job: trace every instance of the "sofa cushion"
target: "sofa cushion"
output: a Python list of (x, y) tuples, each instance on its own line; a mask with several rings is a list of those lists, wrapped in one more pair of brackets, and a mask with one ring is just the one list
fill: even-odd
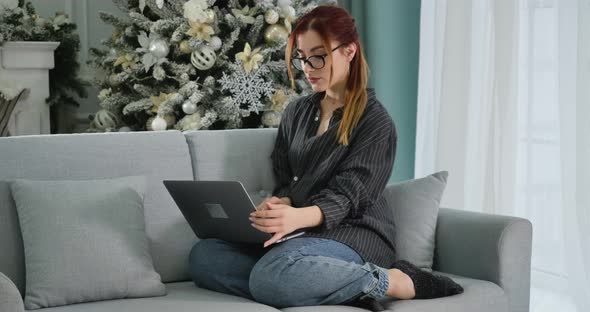
[(18, 290), (12, 281), (6, 276), (0, 272), (0, 311), (23, 312), (24, 310), (24, 306), (20, 292)]
[(26, 294), (24, 302), (27, 309), (35, 309), (84, 302), (119, 298), (157, 296), (165, 295), (165, 288), (154, 269), (145, 232), (143, 201), (145, 190), (145, 177), (135, 176), (109, 179), (91, 180), (38, 181), (19, 179), (11, 184), (12, 194), (16, 204), (24, 243), (26, 276)]
[[(166, 284), (168, 294), (163, 297), (115, 300), (44, 309), (43, 312), (92, 312), (115, 311), (140, 312), (172, 311), (179, 312), (210, 311), (230, 312), (239, 311), (279, 311), (273, 308), (239, 297), (224, 294), (195, 287), (191, 282)], [(447, 274), (442, 274), (450, 277), (461, 284), (465, 290), (463, 294), (442, 298), (426, 300), (385, 300), (384, 305), (388, 311), (397, 312), (421, 312), (444, 311), (469, 312), (473, 311), (490, 312), (508, 311), (506, 295), (502, 289), (494, 283)], [(296, 307), (280, 309), (285, 312), (365, 312), (369, 310), (341, 305), (326, 305), (322, 306)]]
[(393, 212), (396, 226), (396, 235), (395, 239), (397, 259), (407, 260), (419, 267), (426, 270), (432, 270), (434, 252), (436, 228), (439, 205), (446, 183), (448, 174), (445, 170), (426, 177), (402, 182), (396, 184), (388, 185), (384, 191), (384, 195)]
[(274, 186), (274, 178), (272, 170), (272, 164), (270, 156), (274, 147), (277, 129), (264, 128), (266, 129), (247, 129), (216, 131), (212, 130), (188, 131), (184, 133), (188, 143), (192, 160), (195, 179), (200, 180), (236, 180), (241, 182), (253, 198), (254, 203), (260, 202), (265, 193), (270, 195)]
[(464, 293), (448, 297), (425, 300), (390, 300), (384, 304), (388, 311), (403, 312), (422, 312), (443, 311), (466, 312), (476, 311), (481, 312), (493, 312), (508, 311), (508, 299), (503, 289), (499, 286), (491, 282), (480, 280), (462, 277), (455, 275), (437, 272), (435, 273), (450, 277), (464, 288)]
[[(495, 312), (508, 311), (508, 306), (506, 294), (498, 285), (490, 282), (447, 274), (437, 272), (437, 274), (447, 275), (464, 287), (464, 294), (441, 298), (422, 300), (399, 300), (387, 299), (382, 302), (387, 311), (396, 312), (429, 312), (438, 311), (471, 312), (475, 311), (482, 312)], [(368, 310), (345, 306), (322, 306), (320, 307), (305, 307), (287, 308), (281, 310), (284, 312), (341, 312), (366, 311)]]
[(276, 312), (280, 311), (269, 306), (263, 305), (247, 299), (199, 288), (191, 282), (165, 284), (168, 291), (167, 296), (136, 299), (126, 299), (87, 303), (53, 308), (43, 309), (42, 312), (97, 312), (114, 311), (137, 312), (161, 312), (165, 311), (182, 312), (210, 311), (223, 312)]
[(144, 203), (146, 229), (155, 269), (160, 275), (164, 282), (190, 280), (187, 258), (191, 248), (196, 241), (194, 234), (162, 183), (164, 179), (176, 180), (193, 179), (192, 168), (185, 138), (180, 131), (162, 131), (157, 132), (104, 133), (90, 134), (67, 134), (11, 137), (0, 138), (0, 220), (0, 271), (12, 279), (19, 289), (24, 294), (25, 283), (24, 256), (20, 231), (14, 203), (9, 190), (9, 181), (20, 178), (37, 180), (96, 179), (123, 176), (143, 175), (147, 177), (147, 185)]

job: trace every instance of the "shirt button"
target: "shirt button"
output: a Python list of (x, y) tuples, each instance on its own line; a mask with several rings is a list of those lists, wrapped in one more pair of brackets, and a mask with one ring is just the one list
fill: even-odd
[(319, 120), (319, 117), (316, 116), (314, 120), (317, 121)]
[(299, 179), (297, 176), (294, 176), (293, 179), (293, 181), (297, 182)]

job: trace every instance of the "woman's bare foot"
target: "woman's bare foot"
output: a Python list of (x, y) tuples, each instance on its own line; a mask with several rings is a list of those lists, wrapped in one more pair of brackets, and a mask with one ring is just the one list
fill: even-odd
[(411, 299), (415, 297), (415, 293), (414, 284), (412, 280), (409, 276), (398, 269), (389, 269), (388, 272), (389, 282), (389, 286), (386, 295), (392, 297), (400, 299)]

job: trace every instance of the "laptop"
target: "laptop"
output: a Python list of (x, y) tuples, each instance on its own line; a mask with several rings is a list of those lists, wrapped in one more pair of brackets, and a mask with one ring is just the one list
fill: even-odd
[[(204, 181), (182, 180), (166, 180), (162, 181), (197, 237), (202, 239), (211, 238), (221, 239), (226, 241), (244, 243), (263, 243), (272, 237), (272, 234), (260, 231), (250, 225), (249, 214), (256, 210), (256, 206), (240, 181)], [(305, 231), (299, 230), (284, 237), (275, 243), (278, 243), (302, 235)]]

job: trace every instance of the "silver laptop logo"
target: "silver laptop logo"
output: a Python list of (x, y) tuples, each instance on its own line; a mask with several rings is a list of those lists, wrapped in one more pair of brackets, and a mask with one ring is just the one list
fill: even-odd
[(220, 219), (227, 219), (229, 218), (222, 206), (223, 205), (212, 203), (206, 203), (204, 204), (208, 211), (210, 216), (213, 218)]

